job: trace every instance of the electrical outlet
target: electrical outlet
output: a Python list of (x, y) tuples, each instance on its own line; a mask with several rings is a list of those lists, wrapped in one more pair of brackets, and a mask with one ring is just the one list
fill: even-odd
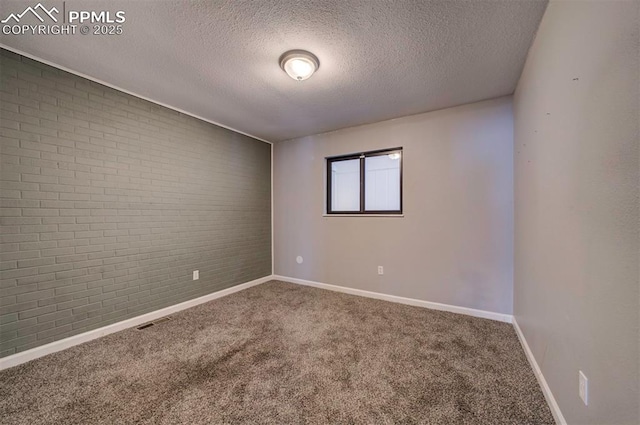
[(588, 380), (585, 374), (581, 371), (579, 371), (579, 395), (585, 405), (588, 405)]
[(384, 275), (384, 271), (383, 266), (378, 266), (378, 275)]
[(193, 280), (198, 280), (199, 278), (199, 270), (195, 270), (194, 272), (193, 270)]

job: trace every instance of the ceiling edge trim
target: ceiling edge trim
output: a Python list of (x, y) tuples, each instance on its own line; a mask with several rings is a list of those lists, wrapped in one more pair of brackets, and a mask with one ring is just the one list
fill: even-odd
[(436, 113), (450, 109), (459, 108), (480, 103), (494, 101), (504, 98), (509, 98), (513, 99), (514, 92), (504, 94), (492, 97), (484, 98), (465, 103), (455, 104), (451, 106), (404, 115), (371, 122), (366, 122), (359, 124), (337, 128), (333, 130), (329, 130), (318, 133), (309, 134), (281, 140), (274, 142), (277, 144), (294, 141), (305, 138), (329, 135), (336, 132), (344, 132), (354, 130), (360, 127), (374, 126), (380, 124), (417, 117), (421, 115)]
[(268, 144), (273, 145), (273, 142), (268, 141), (259, 137), (250, 134), (203, 117), (187, 111), (158, 101), (153, 99), (122, 88), (112, 84), (96, 78), (49, 61), (6, 45), (0, 42), (0, 47), (7, 50), (25, 57), (86, 79), (111, 88), (130, 95), (150, 102), (175, 111), (214, 125), (249, 137)]

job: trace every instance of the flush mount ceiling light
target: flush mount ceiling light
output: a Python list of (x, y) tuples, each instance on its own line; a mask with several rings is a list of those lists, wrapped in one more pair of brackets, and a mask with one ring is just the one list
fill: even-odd
[(302, 81), (308, 79), (319, 67), (319, 62), (317, 57), (311, 53), (303, 50), (292, 50), (284, 53), (280, 58), (280, 66), (293, 80)]

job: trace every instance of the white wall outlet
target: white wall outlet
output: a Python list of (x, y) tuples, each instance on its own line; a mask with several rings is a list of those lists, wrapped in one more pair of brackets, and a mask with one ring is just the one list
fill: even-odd
[(298, 256), (296, 257), (296, 261), (298, 264), (302, 264), (303, 262), (303, 258), (302, 256)]
[(384, 275), (384, 270), (383, 266), (378, 266), (378, 275)]
[(588, 380), (585, 374), (581, 371), (579, 371), (579, 395), (585, 405), (588, 405)]
[(198, 280), (199, 278), (199, 270), (195, 270), (194, 272), (193, 270), (193, 280)]

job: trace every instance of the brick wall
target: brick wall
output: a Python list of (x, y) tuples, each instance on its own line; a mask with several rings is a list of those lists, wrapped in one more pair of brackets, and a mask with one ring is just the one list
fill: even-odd
[[(270, 145), (0, 49), (0, 127), (1, 146), (0, 195), (1, 245), (0, 274), (0, 357), (8, 355), (271, 274)], [(192, 281), (192, 270), (200, 270), (200, 280)]]

